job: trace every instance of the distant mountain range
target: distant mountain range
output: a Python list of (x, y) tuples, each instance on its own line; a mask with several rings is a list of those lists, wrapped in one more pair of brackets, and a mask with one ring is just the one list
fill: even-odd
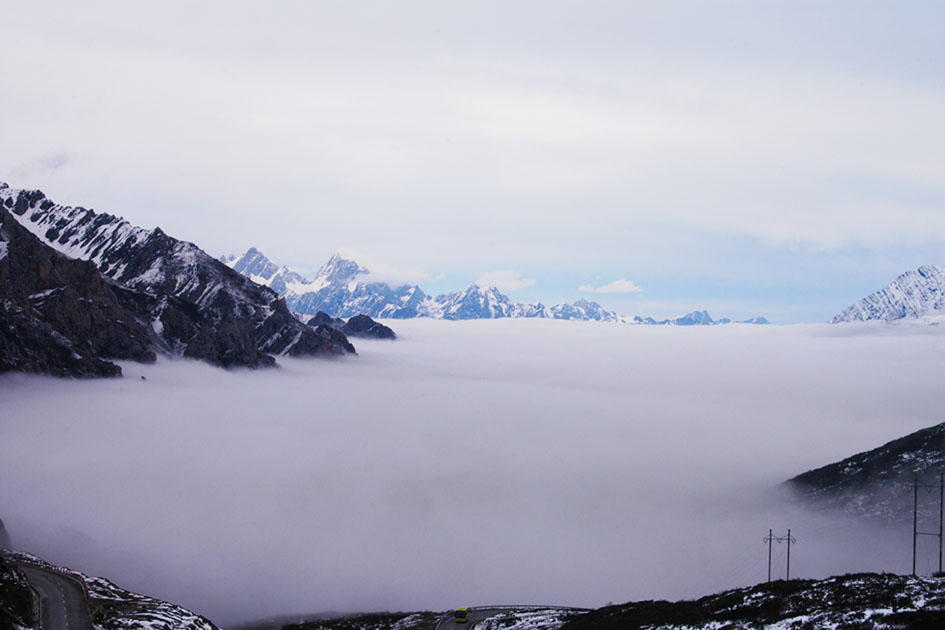
[[(514, 302), (495, 287), (482, 288), (475, 282), (464, 290), (433, 296), (428, 295), (417, 285), (406, 284), (395, 287), (371, 279), (370, 270), (354, 261), (334, 254), (320, 269), (314, 278), (306, 278), (284, 266), (277, 265), (256, 248), (251, 248), (241, 256), (224, 256), (219, 260), (258, 283), (267, 286), (284, 298), (290, 310), (308, 316), (321, 311), (333, 317), (350, 317), (359, 313), (378, 318), (400, 319), (422, 317), (451, 320), (514, 318), (541, 318), (660, 325), (709, 325), (731, 323), (730, 319), (715, 320), (705, 311), (696, 311), (676, 318), (659, 320), (648, 317), (623, 317), (595, 302), (584, 299), (550, 306)], [(766, 318), (758, 317), (739, 323), (768, 324)]]
[(940, 320), (945, 321), (945, 266), (921, 266), (915, 271), (907, 271), (886, 287), (854, 303), (832, 318), (831, 323), (862, 321), (878, 321), (923, 320), (934, 322)]
[[(945, 472), (945, 422), (913, 433), (868, 451), (799, 475), (787, 481), (786, 485), (806, 501), (818, 506), (833, 510), (840, 510), (856, 516), (867, 516), (890, 522), (904, 522), (912, 519), (913, 481), (916, 477), (924, 483), (938, 484), (940, 474)], [(939, 508), (935, 499), (935, 513)]]
[(298, 320), (274, 291), (248, 280), (193, 245), (169, 236), (159, 229), (145, 230), (117, 217), (82, 208), (56, 204), (38, 190), (16, 190), (0, 182), (0, 370), (19, 370), (76, 376), (120, 374), (120, 369), (108, 359), (155, 360), (155, 352), (206, 360), (214, 365), (259, 367), (275, 364), (275, 355), (334, 355), (355, 352), (343, 333), (330, 326), (310, 327)]

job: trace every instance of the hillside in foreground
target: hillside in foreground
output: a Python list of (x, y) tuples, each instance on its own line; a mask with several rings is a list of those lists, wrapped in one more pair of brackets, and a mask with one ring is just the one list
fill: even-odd
[[(889, 574), (853, 574), (818, 580), (777, 581), (731, 590), (690, 601), (646, 601), (612, 605), (595, 610), (524, 606), (470, 608), (470, 627), (488, 630), (618, 630), (644, 628), (656, 630), (706, 630), (759, 628), (785, 630), (889, 628), (945, 628), (945, 578), (906, 577)], [(24, 574), (17, 568), (25, 563), (72, 576), (85, 584), (95, 630), (216, 630), (211, 621), (177, 606), (127, 591), (102, 578), (93, 578), (49, 564), (29, 554), (9, 552), (0, 555), (0, 629), (13, 630), (37, 629), (36, 607)], [(452, 611), (350, 614), (345, 616), (319, 615), (268, 620), (242, 626), (240, 630), (431, 630), (464, 627), (454, 622)]]
[(777, 581), (708, 596), (694, 601), (669, 602), (661, 601), (636, 602), (602, 608), (573, 618), (562, 626), (562, 630), (609, 630), (643, 628), (673, 630), (698, 629), (737, 629), (760, 628), (784, 630), (800, 630), (827, 628), (846, 630), (873, 628), (945, 628), (945, 579), (907, 577), (888, 574), (853, 574), (818, 581), (810, 580)]
[[(492, 612), (474, 626), (482, 630), (629, 630), (646, 628), (652, 630), (740, 630), (744, 629), (811, 630), (817, 629), (858, 630), (869, 628), (903, 628), (928, 629), (945, 627), (945, 579), (908, 577), (886, 574), (853, 574), (821, 580), (780, 580), (751, 587), (731, 590), (692, 601), (642, 601), (609, 606), (590, 611), (531, 607), (510, 607)], [(440, 615), (425, 613), (395, 613), (356, 615), (332, 618), (312, 618), (285, 624), (256, 624), (245, 626), (242, 630), (428, 630), (463, 627), (451, 620), (451, 611)]]

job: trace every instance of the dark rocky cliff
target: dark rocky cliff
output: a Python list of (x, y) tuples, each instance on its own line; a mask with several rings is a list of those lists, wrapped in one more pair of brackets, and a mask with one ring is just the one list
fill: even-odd
[[(272, 289), (258, 285), (200, 250), (196, 245), (170, 237), (158, 228), (145, 231), (115, 216), (53, 203), (40, 191), (14, 190), (0, 183), (0, 204), (17, 242), (38, 236), (41, 244), (58, 251), (32, 255), (37, 245), (5, 247), (7, 264), (15, 267), (0, 284), (0, 291), (12, 296), (4, 308), (5, 345), (6, 368), (66, 375), (118, 374), (118, 367), (100, 360), (106, 358), (154, 360), (154, 350), (202, 360), (224, 367), (237, 366), (260, 367), (275, 365), (275, 356), (344, 355), (355, 351), (342, 333), (311, 328), (298, 321)], [(42, 261), (54, 259), (61, 268), (54, 287), (20, 280), (21, 273), (46, 279), (49, 274)], [(91, 346), (87, 354), (62, 344), (51, 332)], [(77, 304), (91, 300), (100, 306), (91, 314)], [(48, 289), (63, 289), (38, 296)]]

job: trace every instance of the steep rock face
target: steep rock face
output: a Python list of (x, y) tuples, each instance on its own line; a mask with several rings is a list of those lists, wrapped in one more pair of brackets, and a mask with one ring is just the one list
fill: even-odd
[(301, 355), (316, 354), (343, 354), (351, 351), (349, 346), (330, 335), (319, 335), (294, 318), (282, 300), (270, 289), (259, 285), (206, 254), (193, 244), (172, 238), (158, 228), (147, 230), (136, 227), (121, 218), (77, 207), (60, 206), (47, 199), (41, 191), (14, 190), (0, 183), (0, 204), (10, 210), (19, 223), (55, 249), (70, 257), (90, 261), (110, 279), (143, 296), (125, 295), (127, 299), (148, 314), (147, 323), (173, 352), (224, 366), (265, 366), (274, 364), (273, 354)]
[(43, 243), (18, 223), (5, 208), (0, 207), (0, 240), (4, 254), (0, 259), (0, 370), (14, 370), (66, 376), (112, 376), (120, 374), (120, 368), (106, 359), (128, 359), (145, 362), (155, 361), (153, 333), (141, 324), (137, 315), (123, 304), (121, 289), (106, 279), (92, 263), (66, 257)]
[(875, 449), (854, 455), (843, 460), (796, 476), (784, 483), (806, 501), (859, 516), (870, 516), (893, 523), (912, 519), (913, 480), (917, 477), (922, 483), (938, 483), (938, 475), (945, 470), (945, 422), (894, 440)]
[(924, 266), (915, 270), (904, 273), (888, 286), (854, 303), (832, 318), (831, 323), (837, 323), (859, 321), (892, 321), (933, 316), (945, 316), (945, 266)]

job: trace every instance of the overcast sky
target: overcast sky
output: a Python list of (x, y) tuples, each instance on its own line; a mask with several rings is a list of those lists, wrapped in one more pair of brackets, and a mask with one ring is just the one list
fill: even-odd
[(258, 247), (278, 263), (315, 268), (339, 249), (438, 293), (489, 278), (517, 300), (550, 303), (587, 296), (623, 314), (671, 315), (702, 307), (718, 317), (764, 315), (777, 322), (821, 321), (910, 268), (945, 262), (945, 44), (941, 35), (945, 6), (937, 2), (443, 2), (57, 2), (4, 3), (0, 85), (0, 177), (15, 187), (41, 188), (54, 200), (118, 214), (144, 227), (160, 227), (217, 255)]

